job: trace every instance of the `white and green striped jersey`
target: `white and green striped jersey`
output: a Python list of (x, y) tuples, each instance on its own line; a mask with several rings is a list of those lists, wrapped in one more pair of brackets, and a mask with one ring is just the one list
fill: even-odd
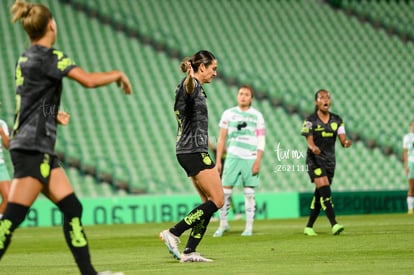
[(238, 106), (225, 110), (219, 123), (219, 127), (222, 128), (227, 129), (226, 154), (226, 158), (231, 157), (246, 159), (255, 159), (257, 156), (257, 136), (265, 136), (265, 122), (262, 114), (256, 109), (251, 107), (246, 111), (242, 111)]
[[(0, 164), (4, 163), (5, 162), (3, 152), (3, 146), (2, 146), (3, 144), (1, 136), (0, 137)], [(3, 130), (8, 137), (9, 135), (9, 130), (7, 125), (5, 121), (1, 120), (0, 121), (0, 127), (4, 128), (3, 129)]]
[(412, 132), (410, 133), (405, 135), (403, 139), (403, 147), (404, 149), (408, 149), (408, 161), (410, 162), (414, 162), (414, 133)]

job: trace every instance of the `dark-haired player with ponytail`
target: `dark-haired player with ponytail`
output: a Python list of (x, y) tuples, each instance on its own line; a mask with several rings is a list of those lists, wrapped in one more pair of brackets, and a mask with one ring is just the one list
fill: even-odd
[[(195, 53), (192, 57), (183, 59), (180, 69), (188, 75), (182, 79), (176, 90), (174, 109), (178, 125), (176, 144), (176, 156), (179, 163), (193, 183), (201, 198), (202, 203), (187, 214), (184, 218), (171, 228), (161, 232), (160, 237), (174, 257), (182, 262), (211, 262), (212, 260), (201, 256), (196, 250), (206, 231), (212, 215), (223, 206), (224, 196), (218, 171), (208, 152), (208, 113), (206, 101), (207, 96), (202, 85), (206, 83), (210, 83), (217, 74), (217, 60), (211, 52), (204, 50)], [(191, 229), (187, 244), (182, 254), (178, 251), (179, 238), (185, 231)]]
[[(124, 92), (129, 95), (132, 90), (128, 79), (121, 71), (99, 72), (89, 73), (83, 70), (61, 51), (53, 48), (57, 35), (57, 25), (49, 9), (45, 5), (27, 3), (23, 1), (16, 1), (11, 8), (13, 22), (21, 20), (23, 27), (30, 39), (31, 45), (18, 59), (15, 70), (16, 94), (16, 115), (9, 146), (11, 158), (14, 168), (14, 175), (5, 212), (0, 222), (0, 258), (4, 255), (9, 245), (14, 231), (23, 221), (33, 203), (41, 192), (57, 206), (63, 215), (63, 228), (64, 236), (81, 274), (114, 274), (109, 272), (101, 273), (97, 272), (91, 262), (88, 242), (82, 224), (82, 206), (73, 189), (64, 171), (60, 166), (54, 150), (57, 131), (57, 123), (67, 124), (69, 119), (68, 115), (58, 113), (62, 92), (62, 80), (65, 76), (76, 81), (85, 87), (90, 88), (107, 85), (115, 82), (122, 86)], [(44, 107), (57, 112), (44, 112)]]
[(310, 207), (310, 213), (307, 225), (304, 230), (304, 235), (315, 236), (317, 235), (313, 228), (314, 223), (319, 215), (321, 209), (324, 210), (327, 217), (331, 225), (332, 234), (338, 235), (344, 230), (344, 226), (337, 223), (333, 206), (331, 194), (331, 186), (334, 175), (336, 162), (335, 151), (335, 143), (338, 136), (343, 147), (347, 148), (352, 145), (352, 141), (347, 139), (344, 124), (341, 117), (328, 111), (331, 105), (331, 97), (329, 92), (325, 90), (318, 90), (315, 95), (315, 112), (305, 119), (301, 132), (302, 135), (306, 137), (308, 148), (306, 162), (308, 166), (309, 175), (311, 180), (315, 185), (314, 195)]

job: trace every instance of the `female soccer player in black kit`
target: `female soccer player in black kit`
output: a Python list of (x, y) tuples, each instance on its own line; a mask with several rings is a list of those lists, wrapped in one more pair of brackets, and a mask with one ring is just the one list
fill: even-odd
[(52, 48), (57, 36), (57, 25), (50, 11), (46, 6), (39, 4), (32, 4), (16, 0), (11, 9), (13, 23), (21, 19), (23, 27), (30, 39), (31, 45), (18, 59), (15, 70), (16, 92), (16, 115), (9, 146), (11, 158), (14, 168), (14, 175), (9, 195), (9, 200), (3, 217), (0, 223), (0, 258), (4, 255), (10, 243), (13, 232), (23, 221), (30, 207), (41, 192), (55, 204), (63, 214), (63, 230), (66, 241), (73, 255), (81, 274), (113, 274), (109, 272), (97, 273), (91, 262), (87, 239), (83, 229), (81, 220), (82, 212), (82, 205), (76, 196), (64, 171), (59, 165), (54, 149), (56, 138), (58, 120), (64, 123), (68, 123), (68, 118), (59, 118), (57, 113), (60, 103), (62, 91), (62, 79), (66, 76), (88, 88), (101, 86), (116, 82), (121, 85), (125, 94), (130, 94), (132, 90), (128, 79), (122, 72), (118, 71), (88, 73), (81, 69), (67, 56), (59, 50)]
[(315, 95), (315, 112), (306, 119), (301, 130), (301, 134), (306, 137), (308, 146), (306, 162), (308, 166), (308, 171), (311, 181), (315, 183), (315, 189), (313, 198), (310, 207), (310, 214), (308, 222), (304, 230), (304, 235), (315, 236), (317, 235), (313, 229), (313, 225), (317, 218), (321, 209), (325, 211), (325, 213), (331, 224), (332, 234), (338, 235), (344, 230), (344, 226), (337, 223), (331, 197), (331, 190), (330, 186), (333, 180), (336, 162), (335, 157), (335, 146), (336, 138), (338, 137), (343, 147), (347, 148), (352, 145), (352, 141), (347, 139), (344, 124), (340, 116), (339, 116), (328, 111), (331, 105), (331, 98), (329, 92), (325, 90), (318, 90)]
[[(224, 195), (219, 174), (212, 159), (208, 153), (208, 114), (206, 102), (207, 97), (202, 85), (205, 83), (210, 83), (217, 73), (217, 61), (215, 57), (211, 52), (203, 50), (196, 53), (190, 58), (185, 58), (181, 64), (181, 70), (188, 75), (181, 81), (176, 90), (174, 110), (178, 124), (176, 147), (176, 155), (178, 161), (192, 181), (202, 200), (202, 204), (194, 209), (172, 228), (165, 230), (160, 233), (160, 237), (174, 257), (182, 262), (211, 262), (212, 260), (203, 257), (195, 250), (205, 233), (211, 217), (217, 210), (223, 206), (224, 200)], [(179, 238), (184, 232), (190, 228), (192, 229), (185, 249), (181, 255), (178, 249)]]

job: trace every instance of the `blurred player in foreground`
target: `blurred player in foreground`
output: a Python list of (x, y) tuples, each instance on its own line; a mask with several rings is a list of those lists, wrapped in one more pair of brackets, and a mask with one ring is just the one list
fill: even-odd
[(337, 223), (333, 206), (331, 194), (331, 186), (334, 175), (336, 162), (335, 149), (335, 143), (338, 136), (341, 144), (344, 148), (348, 148), (352, 145), (352, 141), (347, 139), (344, 124), (341, 117), (329, 111), (331, 104), (331, 97), (329, 92), (325, 90), (318, 90), (315, 95), (315, 112), (305, 119), (301, 132), (302, 135), (306, 137), (308, 147), (306, 161), (310, 178), (315, 185), (314, 195), (310, 207), (310, 213), (307, 225), (304, 230), (304, 235), (315, 236), (317, 235), (313, 228), (314, 223), (319, 215), (321, 209), (324, 210), (327, 217), (331, 225), (332, 234), (338, 235), (344, 230), (344, 226)]
[(103, 273), (98, 273), (91, 262), (88, 242), (82, 226), (82, 206), (73, 189), (64, 171), (60, 166), (54, 150), (57, 131), (57, 123), (68, 124), (69, 116), (64, 113), (58, 114), (62, 91), (62, 79), (66, 76), (88, 88), (103, 86), (115, 82), (122, 86), (124, 92), (129, 95), (132, 90), (128, 79), (121, 71), (99, 72), (89, 73), (84, 71), (62, 52), (53, 48), (58, 32), (57, 25), (49, 9), (41, 4), (33, 4), (22, 1), (16, 1), (11, 9), (13, 23), (20, 20), (24, 29), (31, 41), (31, 45), (18, 59), (15, 70), (16, 96), (16, 115), (10, 141), (10, 154), (14, 169), (14, 175), (10, 190), (8, 203), (3, 217), (0, 223), (0, 258), (4, 255), (9, 245), (14, 231), (23, 221), (33, 203), (41, 192), (55, 204), (63, 214), (63, 230), (66, 242), (72, 253), (81, 274), (112, 274), (107, 272)]
[(5, 121), (1, 120), (0, 121), (0, 140), (1, 138), (0, 147), (0, 191), (2, 202), (1, 200), (0, 209), (0, 218), (2, 217), (7, 204), (9, 191), (10, 187), (10, 177), (6, 164), (3, 149), (9, 149), (9, 130), (7, 125)]

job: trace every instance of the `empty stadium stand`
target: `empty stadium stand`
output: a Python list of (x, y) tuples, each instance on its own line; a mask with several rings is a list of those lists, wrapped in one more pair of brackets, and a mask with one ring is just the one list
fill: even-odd
[[(175, 159), (175, 142), (176, 124), (173, 112), (174, 90), (183, 75), (179, 70), (180, 59), (200, 49), (208, 49), (215, 53), (219, 62), (219, 77), (214, 83), (205, 86), (208, 96), (210, 120), (210, 137), (214, 141), (218, 134), (218, 122), (223, 111), (234, 105), (238, 84), (248, 84), (253, 86), (258, 96), (254, 104), (265, 116), (267, 128), (267, 148), (263, 159), (261, 191), (287, 192), (313, 190), (305, 171), (277, 172), (278, 165), (304, 165), (304, 159), (279, 160), (275, 151), (277, 147), (292, 151), (306, 151), (306, 143), (299, 133), (305, 115), (313, 111), (313, 96), (317, 89), (324, 88), (331, 91), (333, 100), (332, 110), (344, 118), (348, 133), (357, 140), (349, 151), (338, 147), (337, 171), (334, 183), (335, 190), (355, 190), (406, 189), (406, 181), (400, 160), (402, 137), (408, 130), (413, 108), (414, 84), (412, 57), (414, 53), (414, 43), (389, 34), (388, 28), (367, 24), (348, 12), (355, 10), (385, 22), (391, 13), (401, 18), (413, 18), (411, 13), (406, 12), (407, 3), (386, 5), (387, 1), (375, 6), (375, 12), (365, 10), (364, 6), (376, 1), (366, 1), (360, 6), (344, 1), (343, 10), (334, 9), (323, 1), (198, 1), (178, 0), (172, 1), (154, 0), (132, 1), (45, 0), (56, 18), (59, 30), (56, 47), (68, 54), (77, 64), (89, 71), (120, 69), (126, 72), (130, 78), (134, 89), (133, 95), (126, 96), (114, 85), (88, 91), (73, 81), (65, 80), (61, 108), (71, 113), (71, 124), (60, 128), (57, 149), (68, 168), (68, 175), (82, 196), (107, 196), (112, 194), (141, 193), (194, 193), (191, 184)], [(1, 35), (0, 53), (4, 70), (0, 75), (2, 116), (11, 126), (14, 112), (14, 64), (17, 57), (28, 45), (28, 40), (20, 26), (11, 24), (8, 5), (2, 1), (0, 11)], [(394, 20), (390, 24), (404, 30), (409, 28)]]

